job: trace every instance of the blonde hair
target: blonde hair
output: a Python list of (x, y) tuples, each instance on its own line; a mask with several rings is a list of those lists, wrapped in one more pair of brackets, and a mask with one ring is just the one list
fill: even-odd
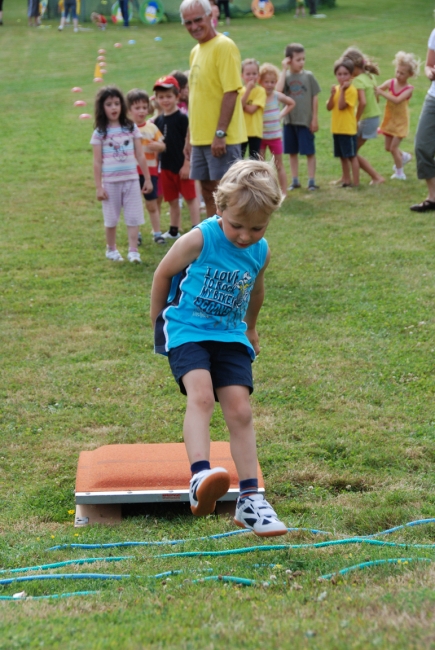
[(268, 74), (271, 74), (275, 76), (276, 80), (277, 81), (278, 81), (280, 73), (279, 69), (275, 66), (269, 63), (265, 63), (260, 66), (259, 73), (259, 75), (260, 83), (264, 77)]
[(358, 67), (371, 74), (379, 75), (380, 71), (378, 65), (369, 58), (358, 49), (354, 47), (347, 48), (343, 54), (343, 58), (349, 59), (353, 61), (355, 67)]
[(252, 58), (247, 58), (242, 61), (241, 66), (242, 74), (245, 67), (245, 66), (250, 65), (256, 65), (258, 72), (260, 68), (259, 62), (256, 59)]
[(407, 53), (403, 51), (397, 52), (393, 61), (393, 65), (397, 66), (401, 65), (407, 67), (411, 73), (411, 76), (417, 76), (420, 70), (421, 60), (412, 53)]
[(240, 212), (247, 215), (254, 212), (259, 212), (269, 215), (279, 208), (284, 199), (280, 187), (275, 166), (268, 162), (257, 160), (240, 160), (232, 165), (222, 178), (214, 195), (216, 206), (221, 212), (229, 207), (235, 207)]

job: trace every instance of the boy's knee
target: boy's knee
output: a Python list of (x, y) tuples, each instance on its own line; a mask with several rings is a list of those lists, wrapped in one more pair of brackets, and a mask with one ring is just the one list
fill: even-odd
[(197, 409), (203, 412), (212, 412), (214, 409), (215, 401), (214, 394), (212, 389), (208, 387), (198, 387), (193, 391), (188, 393), (188, 402), (193, 405)]
[(230, 411), (229, 415), (233, 421), (237, 421), (240, 426), (246, 426), (250, 424), (252, 420), (252, 411), (249, 399), (244, 400), (238, 400), (233, 402), (230, 407)]

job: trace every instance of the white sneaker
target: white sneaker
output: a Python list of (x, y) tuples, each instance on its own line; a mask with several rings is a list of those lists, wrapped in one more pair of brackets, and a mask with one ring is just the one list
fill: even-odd
[(76, 33), (80, 32), (79, 31), (79, 29), (78, 28), (74, 28), (73, 32), (74, 31)]
[(129, 262), (134, 263), (141, 263), (141, 259), (140, 254), (136, 251), (130, 251), (128, 254), (127, 258)]
[(59, 26), (58, 29), (58, 31), (63, 31), (63, 26)]
[(107, 250), (106, 253), (106, 258), (113, 261), (120, 262), (124, 261), (121, 255), (118, 250), (114, 250), (114, 251)]
[(398, 173), (396, 172), (389, 178), (399, 180), (406, 180), (406, 175), (404, 173), (400, 174), (396, 174)]
[(190, 481), (189, 497), (191, 506), (192, 513), (196, 516), (205, 516), (211, 514), (215, 509), (217, 500), (226, 494), (230, 486), (230, 476), (226, 469), (221, 467), (217, 467), (209, 470), (204, 470), (194, 475)]
[(239, 527), (251, 529), (257, 536), (266, 537), (282, 535), (287, 533), (287, 528), (284, 523), (279, 520), (275, 512), (263, 495), (258, 493), (237, 499), (236, 512), (234, 521)]
[[(410, 153), (404, 152), (402, 154), (402, 167), (408, 163), (412, 160), (412, 156)], [(393, 171), (396, 172), (397, 168), (398, 167), (394, 164), (392, 167)]]
[(180, 232), (178, 232), (176, 236), (171, 235), (169, 231), (166, 232), (162, 234), (162, 236), (164, 239), (173, 240), (180, 238)]

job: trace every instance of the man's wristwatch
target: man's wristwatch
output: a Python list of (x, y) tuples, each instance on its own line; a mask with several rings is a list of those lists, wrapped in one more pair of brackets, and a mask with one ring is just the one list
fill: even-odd
[(219, 139), (226, 137), (226, 132), (220, 129), (217, 129), (215, 133), (216, 137), (221, 138)]

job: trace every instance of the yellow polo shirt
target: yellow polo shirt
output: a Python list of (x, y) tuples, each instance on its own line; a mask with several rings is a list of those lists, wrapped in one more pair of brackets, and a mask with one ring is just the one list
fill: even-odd
[(341, 86), (337, 85), (334, 97), (334, 103), (332, 111), (331, 126), (331, 132), (334, 134), (338, 134), (355, 135), (357, 132), (357, 124), (355, 111), (358, 95), (357, 89), (352, 84), (345, 91), (345, 100), (347, 105), (345, 109), (340, 110), (338, 106), (340, 87)]
[[(216, 132), (224, 93), (240, 90), (242, 86), (241, 79), (241, 59), (239, 50), (232, 40), (218, 33), (213, 39), (202, 44), (198, 43), (192, 50), (190, 58), (189, 91), (189, 116), (190, 138), (191, 144), (196, 146), (211, 145)], [(239, 93), (231, 121), (227, 129), (226, 144), (238, 144), (247, 141), (245, 122)]]
[[(266, 101), (266, 90), (261, 86), (256, 86), (250, 93), (248, 98), (247, 105), (255, 105), (259, 107), (253, 114), (243, 111), (247, 134), (248, 137), (255, 137), (262, 138), (263, 134), (263, 114)], [(243, 87), (240, 94), (241, 98), (247, 89)]]

